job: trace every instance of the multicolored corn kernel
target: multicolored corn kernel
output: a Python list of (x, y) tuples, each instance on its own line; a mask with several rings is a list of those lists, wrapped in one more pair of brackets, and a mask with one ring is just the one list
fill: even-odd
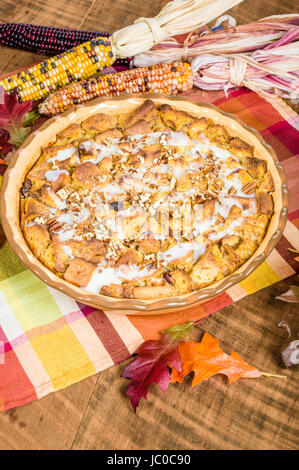
[(117, 96), (127, 93), (142, 93), (155, 92), (173, 95), (191, 89), (193, 85), (192, 72), (190, 64), (181, 62), (165, 63), (106, 75), (70, 85), (59, 91), (48, 96), (45, 101), (40, 104), (39, 109), (40, 113), (52, 116), (63, 112), (76, 104), (85, 103), (97, 97), (106, 97)]
[(0, 81), (0, 85), (8, 92), (12, 92), (16, 88), (18, 98), (20, 102), (31, 100), (37, 100), (41, 99), (57, 89), (83, 79), (87, 79), (99, 72), (104, 68), (109, 66), (115, 61), (111, 49), (111, 44), (108, 38), (102, 37), (98, 37), (56, 56), (43, 61), (27, 69)]

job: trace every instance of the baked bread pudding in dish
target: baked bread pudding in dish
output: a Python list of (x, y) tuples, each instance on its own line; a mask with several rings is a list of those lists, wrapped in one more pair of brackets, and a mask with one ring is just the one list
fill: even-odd
[(90, 292), (118, 298), (155, 299), (180, 295), (209, 286), (234, 272), (252, 256), (263, 240), (273, 213), (273, 199), (274, 183), (266, 161), (256, 157), (255, 149), (238, 137), (231, 135), (225, 127), (206, 118), (195, 116), (170, 106), (146, 100), (143, 104), (127, 114), (95, 114), (80, 123), (74, 123), (56, 135), (56, 139), (42, 149), (40, 157), (28, 173), (21, 189), (21, 228), (29, 247), (42, 264), (65, 280)]

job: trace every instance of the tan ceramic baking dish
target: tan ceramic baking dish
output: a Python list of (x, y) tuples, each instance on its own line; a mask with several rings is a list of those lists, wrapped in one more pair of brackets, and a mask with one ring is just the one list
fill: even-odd
[[(115, 98), (99, 98), (86, 105), (76, 106), (61, 115), (50, 119), (37, 130), (33, 132), (15, 154), (10, 162), (3, 180), (1, 195), (1, 217), (4, 230), (10, 244), (25, 265), (42, 280), (49, 285), (83, 303), (102, 309), (124, 314), (158, 314), (183, 309), (215, 297), (245, 278), (265, 260), (278, 242), (286, 223), (289, 199), (285, 173), (273, 149), (265, 143), (258, 132), (244, 124), (240, 119), (235, 116), (224, 112), (212, 105), (206, 104), (199, 104), (182, 97), (169, 98), (163, 95), (150, 94), (141, 96), (135, 95), (128, 95)], [(167, 103), (174, 107), (191, 113), (195, 115), (211, 118), (214, 122), (225, 125), (230, 134), (239, 137), (254, 147), (256, 156), (267, 161), (275, 183), (274, 202), (274, 214), (269, 225), (264, 239), (258, 249), (250, 259), (232, 274), (206, 288), (176, 297), (151, 300), (125, 299), (112, 298), (103, 295), (90, 293), (62, 279), (49, 270), (37, 260), (27, 245), (19, 225), (19, 192), (27, 173), (39, 156), (41, 147), (54, 140), (57, 133), (72, 123), (79, 122), (99, 112), (113, 114), (130, 111), (141, 104), (145, 99), (151, 99), (159, 104)]]

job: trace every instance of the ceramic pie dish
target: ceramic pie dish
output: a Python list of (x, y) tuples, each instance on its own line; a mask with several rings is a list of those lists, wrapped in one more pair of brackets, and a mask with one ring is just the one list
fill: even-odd
[[(236, 117), (223, 112), (211, 105), (201, 105), (184, 98), (170, 98), (160, 95), (146, 95), (141, 97), (129, 96), (114, 98), (98, 99), (85, 106), (78, 106), (63, 114), (48, 121), (36, 131), (32, 133), (15, 155), (9, 165), (3, 181), (1, 199), (1, 211), (2, 223), (9, 242), (24, 264), (46, 283), (80, 301), (98, 308), (129, 314), (156, 314), (186, 308), (221, 294), (224, 290), (241, 281), (262, 263), (277, 243), (283, 231), (287, 217), (288, 195), (284, 172), (272, 148), (265, 143), (257, 132), (244, 124)], [(77, 280), (68, 275), (65, 279), (49, 269), (36, 258), (26, 243), (20, 224), (20, 192), (29, 170), (34, 166), (41, 154), (41, 149), (56, 141), (56, 136), (71, 125), (86, 122), (99, 113), (109, 116), (133, 112), (150, 98), (159, 109), (169, 104), (174, 110), (186, 112), (199, 119), (206, 119), (213, 122), (216, 127), (224, 126), (231, 138), (240, 139), (254, 149), (254, 157), (265, 162), (272, 176), (274, 191), (271, 190), (274, 210), (257, 249), (244, 264), (225, 277), (209, 285), (197, 284), (199, 288), (180, 295), (171, 288), (166, 296), (148, 299), (114, 297), (88, 291), (73, 284)], [(57, 170), (61, 173), (68, 173), (64, 170)], [(47, 174), (55, 173), (55, 169)]]

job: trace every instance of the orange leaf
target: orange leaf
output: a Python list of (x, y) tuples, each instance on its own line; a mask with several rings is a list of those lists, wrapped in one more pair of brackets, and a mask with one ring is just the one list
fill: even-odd
[(227, 376), (230, 384), (240, 378), (256, 378), (262, 375), (257, 369), (246, 363), (235, 351), (229, 356), (221, 350), (217, 339), (213, 337), (208, 333), (205, 333), (200, 343), (192, 341), (179, 343), (178, 349), (182, 360), (182, 368), (181, 373), (172, 367), (171, 382), (177, 382), (181, 383), (186, 375), (193, 371), (194, 375), (192, 386), (199, 384), (202, 380), (206, 380), (210, 377), (216, 374), (223, 374)]

